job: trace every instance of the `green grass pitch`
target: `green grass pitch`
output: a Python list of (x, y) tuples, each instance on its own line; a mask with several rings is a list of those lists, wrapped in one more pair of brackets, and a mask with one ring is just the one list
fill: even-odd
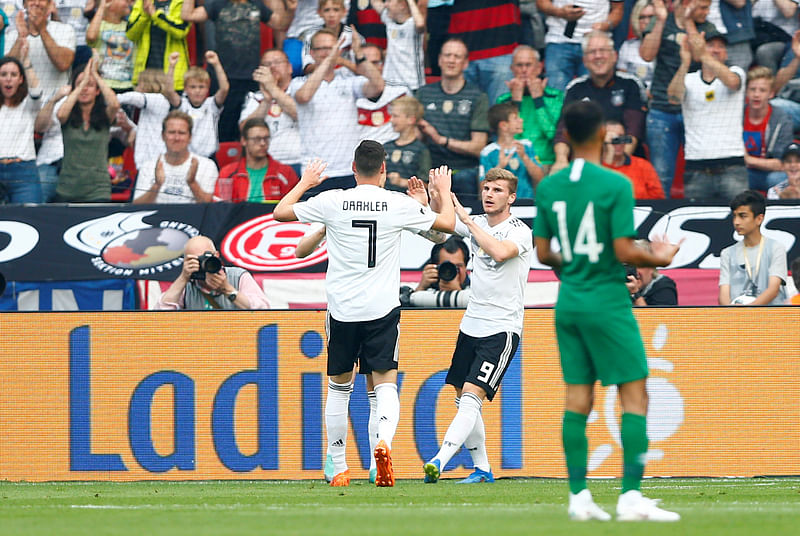
[[(599, 522), (579, 523), (567, 520), (565, 481), (541, 479), (498, 480), (494, 485), (456, 485), (454, 480), (441, 480), (437, 485), (425, 485), (418, 481), (399, 481), (394, 488), (376, 488), (365, 481), (352, 481), (350, 488), (331, 488), (322, 481), (142, 482), (128, 483), (22, 483), (0, 482), (0, 534), (19, 535), (264, 535), (281, 534), (304, 535), (460, 535), (502, 536), (514, 534), (571, 535), (632, 534), (654, 536), (666, 534), (785, 536), (800, 533), (800, 478), (760, 478), (752, 479), (647, 479), (641, 487), (646, 496), (663, 499), (662, 507), (678, 511), (684, 518), (677, 524)], [(595, 501), (613, 514), (619, 487), (619, 480), (590, 481)]]

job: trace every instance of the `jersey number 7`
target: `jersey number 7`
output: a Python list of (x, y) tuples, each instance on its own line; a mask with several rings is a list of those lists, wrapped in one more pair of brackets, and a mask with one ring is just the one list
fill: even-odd
[(580, 222), (575, 239), (575, 244), (571, 246), (567, 225), (567, 201), (555, 201), (552, 205), (552, 209), (556, 213), (558, 226), (559, 237), (564, 261), (571, 262), (573, 258), (573, 253), (586, 255), (591, 263), (598, 263), (600, 254), (604, 249), (604, 244), (598, 243), (595, 223), (593, 202), (588, 202)]
[(352, 228), (366, 228), (368, 231), (368, 253), (367, 264), (368, 268), (373, 268), (376, 264), (376, 250), (377, 228), (377, 220), (352, 220)]

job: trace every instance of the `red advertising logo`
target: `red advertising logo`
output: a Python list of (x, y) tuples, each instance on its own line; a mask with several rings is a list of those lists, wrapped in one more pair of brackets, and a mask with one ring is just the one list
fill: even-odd
[(309, 228), (310, 224), (298, 222), (279, 222), (274, 219), (271, 213), (248, 221), (232, 229), (222, 241), (221, 248), (224, 257), (237, 266), (256, 272), (285, 271), (307, 267), (327, 260), (328, 256), (325, 242), (307, 258), (297, 259), (294, 254), (297, 245)]

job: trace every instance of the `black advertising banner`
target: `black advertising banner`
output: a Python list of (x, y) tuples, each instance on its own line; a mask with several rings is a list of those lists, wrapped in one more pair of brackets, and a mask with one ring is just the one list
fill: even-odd
[[(0, 209), (0, 271), (8, 281), (68, 281), (119, 278), (173, 281), (180, 272), (183, 244), (192, 236), (203, 234), (213, 238), (227, 263), (243, 267), (254, 273), (297, 272), (320, 272), (327, 268), (327, 251), (324, 246), (305, 259), (294, 258), (294, 248), (309, 226), (300, 222), (282, 223), (272, 219), (273, 204), (240, 204), (216, 203), (199, 205), (75, 205), (5, 206)], [(638, 235), (667, 234), (672, 241), (684, 238), (684, 243), (670, 268), (718, 269), (720, 251), (740, 238), (733, 231), (729, 208), (722, 204), (702, 204), (679, 200), (638, 202), (634, 215)], [(764, 234), (782, 243), (787, 250), (789, 261), (800, 256), (800, 203), (774, 202), (768, 206), (762, 229)], [(403, 236), (401, 263), (403, 269), (420, 269), (429, 257), (431, 244), (420, 236)], [(513, 213), (531, 225), (537, 208), (530, 202), (521, 201)], [(462, 200), (475, 211), (479, 211), (479, 203), (474, 199)], [(536, 261), (534, 254), (531, 268), (547, 269)]]

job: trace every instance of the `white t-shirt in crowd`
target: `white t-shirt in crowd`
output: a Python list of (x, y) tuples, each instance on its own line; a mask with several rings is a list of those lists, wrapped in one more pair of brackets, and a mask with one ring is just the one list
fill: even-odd
[(195, 179), (203, 191), (213, 195), (219, 171), (213, 161), (202, 156), (191, 153), (184, 163), (177, 166), (173, 166), (163, 161), (163, 155), (139, 168), (134, 199), (140, 197), (148, 191), (155, 182), (155, 171), (158, 160), (162, 161), (165, 174), (165, 181), (156, 198), (155, 203), (185, 204), (198, 202), (186, 180), (191, 164), (192, 158), (196, 158), (198, 162), (198, 167)]
[[(311, 100), (307, 103), (297, 105), (298, 122), (303, 153), (302, 162), (306, 163), (318, 157), (329, 164), (325, 173), (332, 178), (353, 175), (352, 166), (353, 153), (359, 141), (358, 114), (356, 100), (364, 96), (363, 87), (367, 82), (367, 78), (360, 76), (344, 76), (337, 71), (331, 83), (323, 80)], [(288, 87), (288, 94), (294, 97), (297, 91), (307, 82), (308, 76), (294, 78)]]
[(132, 91), (118, 95), (118, 99), (121, 105), (131, 105), (141, 110), (138, 123), (134, 151), (134, 159), (137, 169), (141, 169), (147, 162), (154, 161), (167, 150), (162, 137), (162, 124), (164, 119), (170, 111), (170, 104), (167, 98), (159, 93), (143, 93)]
[(329, 257), (326, 284), (328, 308), (333, 319), (344, 322), (369, 321), (383, 317), (399, 305), (400, 261), (401, 231), (406, 230), (414, 232), (430, 230), (438, 215), (408, 196), (373, 185), (359, 185), (354, 188), (325, 191), (304, 202), (294, 205), (295, 214), (301, 222), (320, 222), (327, 226), (326, 238)]
[(752, 4), (752, 18), (761, 18), (765, 21), (780, 27), (791, 36), (798, 28), (800, 24), (797, 13), (790, 18), (786, 18), (779, 9), (774, 0), (760, 0)]
[(743, 69), (733, 65), (730, 70), (738, 75), (741, 81), (739, 89), (732, 91), (716, 77), (710, 84), (703, 81), (701, 76), (702, 70), (688, 73), (685, 78), (686, 89), (682, 103), (682, 111), (685, 129), (685, 160), (720, 159), (734, 157), (743, 157), (745, 153), (743, 138), (743, 120), (746, 78)]
[[(279, 162), (290, 165), (301, 163), (301, 149), (299, 128), (296, 120), (286, 113), (274, 98), (266, 111), (265, 122), (270, 131), (269, 154)], [(262, 92), (249, 92), (245, 100), (239, 119), (240, 124), (246, 120), (258, 107), (265, 97)]]
[[(554, 16), (546, 16), (547, 31), (545, 37), (545, 43), (575, 43), (580, 44), (584, 35), (591, 31), (593, 24), (607, 21), (611, 2), (608, 0), (553, 0), (552, 5), (557, 8), (576, 5), (583, 8), (585, 13), (577, 22), (571, 38), (566, 37), (564, 34), (568, 21), (562, 18)], [(616, 2), (621, 0), (611, 0)]]
[(0, 141), (0, 158), (19, 158), (24, 161), (34, 160), (36, 156), (34, 145), (34, 124), (36, 116), (41, 106), (41, 92), (37, 91), (31, 91), (20, 104), (14, 107), (6, 106), (0, 106)]
[(404, 23), (398, 23), (390, 18), (387, 7), (380, 14), (381, 20), (386, 25), (387, 45), (383, 71), (383, 78), (387, 84), (402, 85), (414, 90), (425, 84), (423, 45), (424, 33), (417, 33), (413, 17), (409, 17)]
[(190, 115), (193, 121), (192, 136), (190, 147), (191, 152), (207, 157), (213, 156), (216, 152), (219, 146), (218, 123), (222, 109), (216, 103), (214, 96), (207, 97), (199, 107), (193, 106), (185, 94), (181, 99), (180, 110)]
[[(29, 47), (29, 56), (33, 67), (40, 82), (44, 97), (48, 98), (56, 92), (58, 88), (69, 83), (69, 69), (62, 72), (57, 69), (50, 58), (40, 36), (27, 36)], [(76, 47), (76, 36), (73, 27), (67, 24), (50, 20), (47, 24), (47, 31), (58, 46), (68, 48), (74, 51)], [(5, 37), (5, 55), (7, 55), (19, 37), (16, 30), (9, 30)]]
[(476, 224), (482, 229), (500, 241), (510, 240), (517, 245), (519, 255), (502, 263), (498, 263), (482, 250), (466, 226), (459, 220), (456, 224), (456, 234), (469, 239), (472, 255), (471, 292), (468, 304), (459, 329), (467, 335), (474, 337), (486, 337), (497, 333), (510, 332), (521, 334), (523, 325), (524, 307), (524, 294), (527, 283), (533, 246), (531, 229), (518, 218), (511, 216), (493, 227), (489, 226), (486, 214), (472, 217)]

